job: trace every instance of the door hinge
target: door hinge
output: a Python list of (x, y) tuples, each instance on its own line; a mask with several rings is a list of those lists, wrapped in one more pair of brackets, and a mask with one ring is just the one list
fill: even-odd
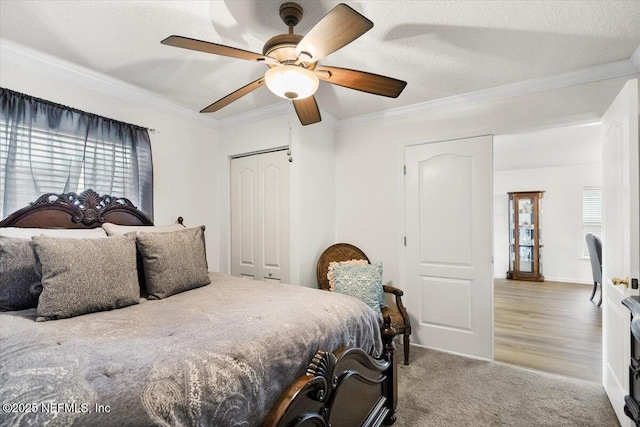
[(403, 172), (405, 176), (407, 172), (407, 170), (406, 165), (403, 166)]
[(407, 239), (405, 235), (404, 237), (404, 246), (408, 245), (407, 244)]

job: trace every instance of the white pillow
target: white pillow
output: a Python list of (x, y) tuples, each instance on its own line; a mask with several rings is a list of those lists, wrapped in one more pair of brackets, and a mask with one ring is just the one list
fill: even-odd
[(172, 224), (161, 226), (127, 226), (119, 225), (111, 223), (103, 223), (102, 227), (108, 236), (115, 236), (124, 235), (128, 233), (135, 232), (135, 233), (142, 232), (167, 232), (180, 231), (185, 229), (184, 225), (178, 224)]
[(64, 229), (30, 228), (8, 227), (0, 227), (0, 236), (18, 238), (24, 238), (29, 239), (34, 236), (40, 236), (42, 235), (50, 237), (67, 238), (80, 238), (87, 239), (104, 238), (108, 237), (107, 233), (102, 228), (84, 229)]

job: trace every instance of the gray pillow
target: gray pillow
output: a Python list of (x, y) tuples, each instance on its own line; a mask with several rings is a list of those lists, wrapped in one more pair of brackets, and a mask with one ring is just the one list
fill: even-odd
[(42, 268), (42, 280), (43, 290), (39, 298), (37, 309), (38, 321), (51, 320), (70, 317), (92, 312), (115, 309), (139, 303), (139, 290), (136, 267), (136, 247), (134, 239), (123, 236), (100, 239), (70, 239), (41, 236), (34, 236), (32, 240)]
[(178, 231), (163, 233), (150, 233), (138, 232), (136, 236), (139, 251), (142, 256), (146, 289), (150, 299), (162, 299), (174, 294), (210, 284), (206, 254), (204, 234), (205, 226), (190, 228)]
[(27, 309), (36, 307), (38, 303), (38, 298), (42, 290), (40, 279), (40, 267), (32, 244), (31, 239), (13, 238), (0, 236), (0, 311), (7, 311)]
[[(170, 232), (174, 231), (185, 230), (185, 226), (178, 224), (171, 224), (159, 226), (127, 226), (110, 223), (103, 223), (102, 227), (108, 236), (129, 235), (134, 237), (139, 232), (155, 233), (158, 232)], [(138, 252), (137, 257), (137, 266), (140, 289), (140, 295), (143, 299), (148, 297), (145, 287), (144, 269), (141, 255)]]

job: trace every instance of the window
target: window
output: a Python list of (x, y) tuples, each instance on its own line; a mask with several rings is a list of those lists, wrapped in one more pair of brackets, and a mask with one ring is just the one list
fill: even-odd
[(588, 251), (584, 237), (588, 233), (593, 234), (600, 238), (602, 237), (602, 189), (599, 187), (584, 187), (582, 193), (582, 221), (583, 225), (582, 242), (582, 257), (589, 257)]
[(0, 199), (0, 218), (4, 218), (14, 211), (27, 205), (41, 195), (47, 193), (79, 192), (90, 188), (101, 194), (127, 198), (142, 211), (152, 218), (152, 168), (150, 144), (147, 130), (134, 125), (119, 122), (0, 88), (0, 187), (3, 195)]

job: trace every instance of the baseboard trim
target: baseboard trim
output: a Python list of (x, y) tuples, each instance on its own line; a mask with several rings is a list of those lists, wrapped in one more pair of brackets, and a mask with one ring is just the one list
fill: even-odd
[[(545, 274), (545, 281), (556, 282), (576, 284), (583, 285), (593, 285), (593, 281), (589, 281), (582, 279), (567, 278), (547, 276)], [(495, 275), (494, 280), (503, 280), (501, 279), (508, 280), (504, 277), (496, 276)]]
[(584, 285), (593, 285), (593, 281), (586, 281), (583, 279), (566, 278), (545, 276), (545, 280), (549, 281), (565, 283), (568, 283)]

